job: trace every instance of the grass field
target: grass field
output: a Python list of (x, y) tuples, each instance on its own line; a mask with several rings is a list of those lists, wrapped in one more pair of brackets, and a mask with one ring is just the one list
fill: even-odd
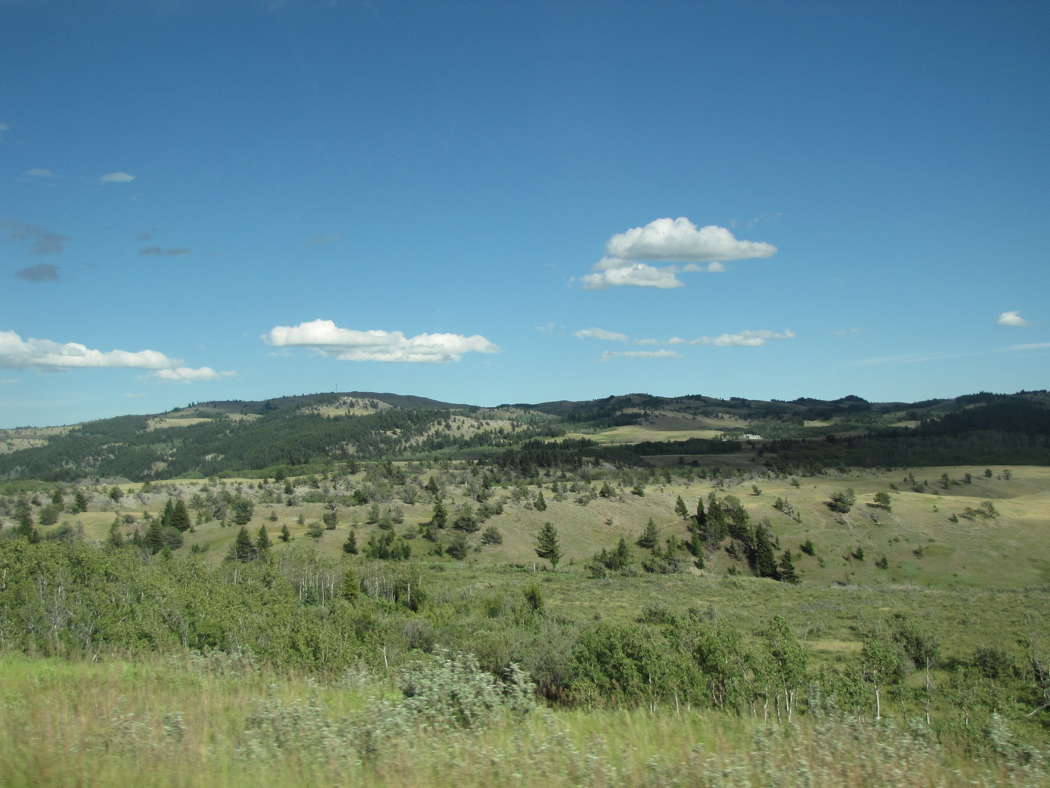
[(0, 655), (0, 736), (0, 784), (13, 787), (51, 785), (221, 786), (416, 785), (453, 786), (686, 785), (709, 786), (947, 786), (1040, 785), (1047, 775), (1035, 764), (1022, 765), (994, 752), (975, 759), (950, 739), (939, 741), (890, 718), (879, 723), (833, 718), (799, 718), (789, 725), (763, 723), (761, 719), (679, 708), (616, 710), (536, 710), (522, 719), (502, 715), (477, 728), (411, 726), (363, 741), (361, 732), (373, 729), (396, 706), (398, 694), (386, 676), (358, 672), (324, 684), (306, 676), (280, 675), (231, 663), (188, 656), (132, 662), (76, 663)]

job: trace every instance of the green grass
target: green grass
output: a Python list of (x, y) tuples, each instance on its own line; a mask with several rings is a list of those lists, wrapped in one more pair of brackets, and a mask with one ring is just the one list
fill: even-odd
[[(831, 718), (799, 718), (790, 724), (764, 723), (761, 718), (673, 708), (610, 710), (537, 710), (522, 720), (501, 718), (477, 730), (461, 731), (449, 726), (413, 727), (380, 739), (370, 752), (361, 749), (353, 720), (365, 725), (378, 700), (397, 697), (384, 677), (364, 675), (323, 685), (306, 677), (245, 670), (224, 674), (221, 665), (176, 658), (137, 662), (76, 663), (0, 655), (0, 736), (0, 784), (7, 786), (199, 786), (428, 785), (439, 786), (682, 785), (717, 786), (774, 785), (927, 786), (1040, 784), (1046, 776), (1038, 767), (1017, 765), (1006, 755), (971, 756), (950, 739), (940, 741), (900, 720), (868, 721)], [(250, 721), (261, 711), (271, 720), (264, 733)]]

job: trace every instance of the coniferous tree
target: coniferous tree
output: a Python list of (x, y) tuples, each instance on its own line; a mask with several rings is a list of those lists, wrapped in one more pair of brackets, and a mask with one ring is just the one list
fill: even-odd
[(765, 526), (760, 524), (755, 530), (754, 535), (753, 560), (753, 568), (757, 577), (778, 578), (775, 558), (772, 543), (768, 531)]
[(448, 512), (441, 499), (439, 498), (435, 503), (430, 523), (435, 527), (441, 529), (446, 528), (448, 517)]
[(167, 527), (172, 524), (173, 508), (173, 500), (169, 497), (166, 502), (160, 521), (161, 526)]
[(351, 528), (343, 545), (343, 551), (348, 554), (352, 555), (356, 555), (358, 551), (356, 532), (355, 528)]
[(678, 496), (676, 500), (674, 512), (681, 518), (684, 519), (688, 519), (688, 510), (684, 501), (681, 496)]
[(175, 528), (180, 531), (184, 532), (190, 530), (192, 524), (190, 516), (185, 503), (182, 499), (178, 499), (175, 503), (171, 510), (168, 525)]
[(785, 551), (781, 557), (780, 561), (777, 566), (777, 570), (780, 580), (792, 584), (798, 584), (800, 580), (794, 567), (790, 551)]
[(247, 563), (254, 560), (257, 555), (257, 551), (246, 528), (247, 527), (241, 526), (234, 543), (231, 547), (229, 559)]
[(143, 541), (143, 545), (150, 554), (156, 554), (165, 546), (163, 527), (160, 520), (155, 519), (148, 528)]
[(291, 538), (290, 531), (286, 523), (282, 525), (279, 538), (286, 543), (290, 542)]
[(74, 497), (73, 514), (80, 513), (87, 511), (88, 504), (87, 499), (83, 492), (78, 489), (75, 493)]
[(537, 537), (537, 541), (535, 551), (538, 557), (548, 560), (551, 564), (552, 568), (556, 568), (561, 556), (561, 551), (557, 531), (551, 522), (546, 522)]
[(635, 543), (639, 546), (648, 549), (652, 549), (658, 544), (658, 533), (654, 520), (650, 518), (643, 533)]
[(259, 555), (267, 554), (272, 545), (265, 524), (259, 528), (255, 544), (256, 550)]
[(543, 493), (540, 489), (534, 502), (534, 508), (538, 511), (544, 511), (547, 509), (547, 505), (543, 495)]
[(360, 582), (352, 567), (348, 566), (342, 580), (340, 588), (340, 595), (344, 600), (353, 601), (359, 597), (360, 593)]

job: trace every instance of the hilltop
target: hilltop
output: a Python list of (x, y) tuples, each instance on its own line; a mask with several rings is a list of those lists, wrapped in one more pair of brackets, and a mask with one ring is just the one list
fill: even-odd
[(870, 402), (854, 395), (835, 399), (756, 400), (695, 395), (665, 397), (636, 393), (595, 400), (508, 404), (494, 407), (444, 402), (418, 396), (357, 391), (287, 396), (257, 401), (215, 401), (195, 403), (163, 413), (124, 416), (59, 427), (0, 430), (0, 479), (34, 478), (64, 482), (91, 477), (137, 480), (261, 472), (351, 460), (461, 458), (494, 457), (512, 450), (536, 450), (537, 441), (561, 441), (561, 448), (622, 463), (646, 465), (661, 456), (687, 457), (739, 454), (765, 465), (883, 465), (1050, 462), (1050, 395), (1045, 391), (1000, 394), (982, 393), (917, 402)]

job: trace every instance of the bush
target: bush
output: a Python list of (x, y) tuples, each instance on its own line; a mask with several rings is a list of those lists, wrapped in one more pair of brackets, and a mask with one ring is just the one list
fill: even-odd
[(462, 728), (476, 728), (501, 713), (524, 714), (536, 707), (534, 684), (516, 664), (511, 663), (501, 680), (481, 669), (474, 655), (438, 650), (432, 659), (416, 663), (402, 669), (398, 677), (399, 687), (405, 697), (401, 707), (415, 720), (440, 728), (451, 725)]

